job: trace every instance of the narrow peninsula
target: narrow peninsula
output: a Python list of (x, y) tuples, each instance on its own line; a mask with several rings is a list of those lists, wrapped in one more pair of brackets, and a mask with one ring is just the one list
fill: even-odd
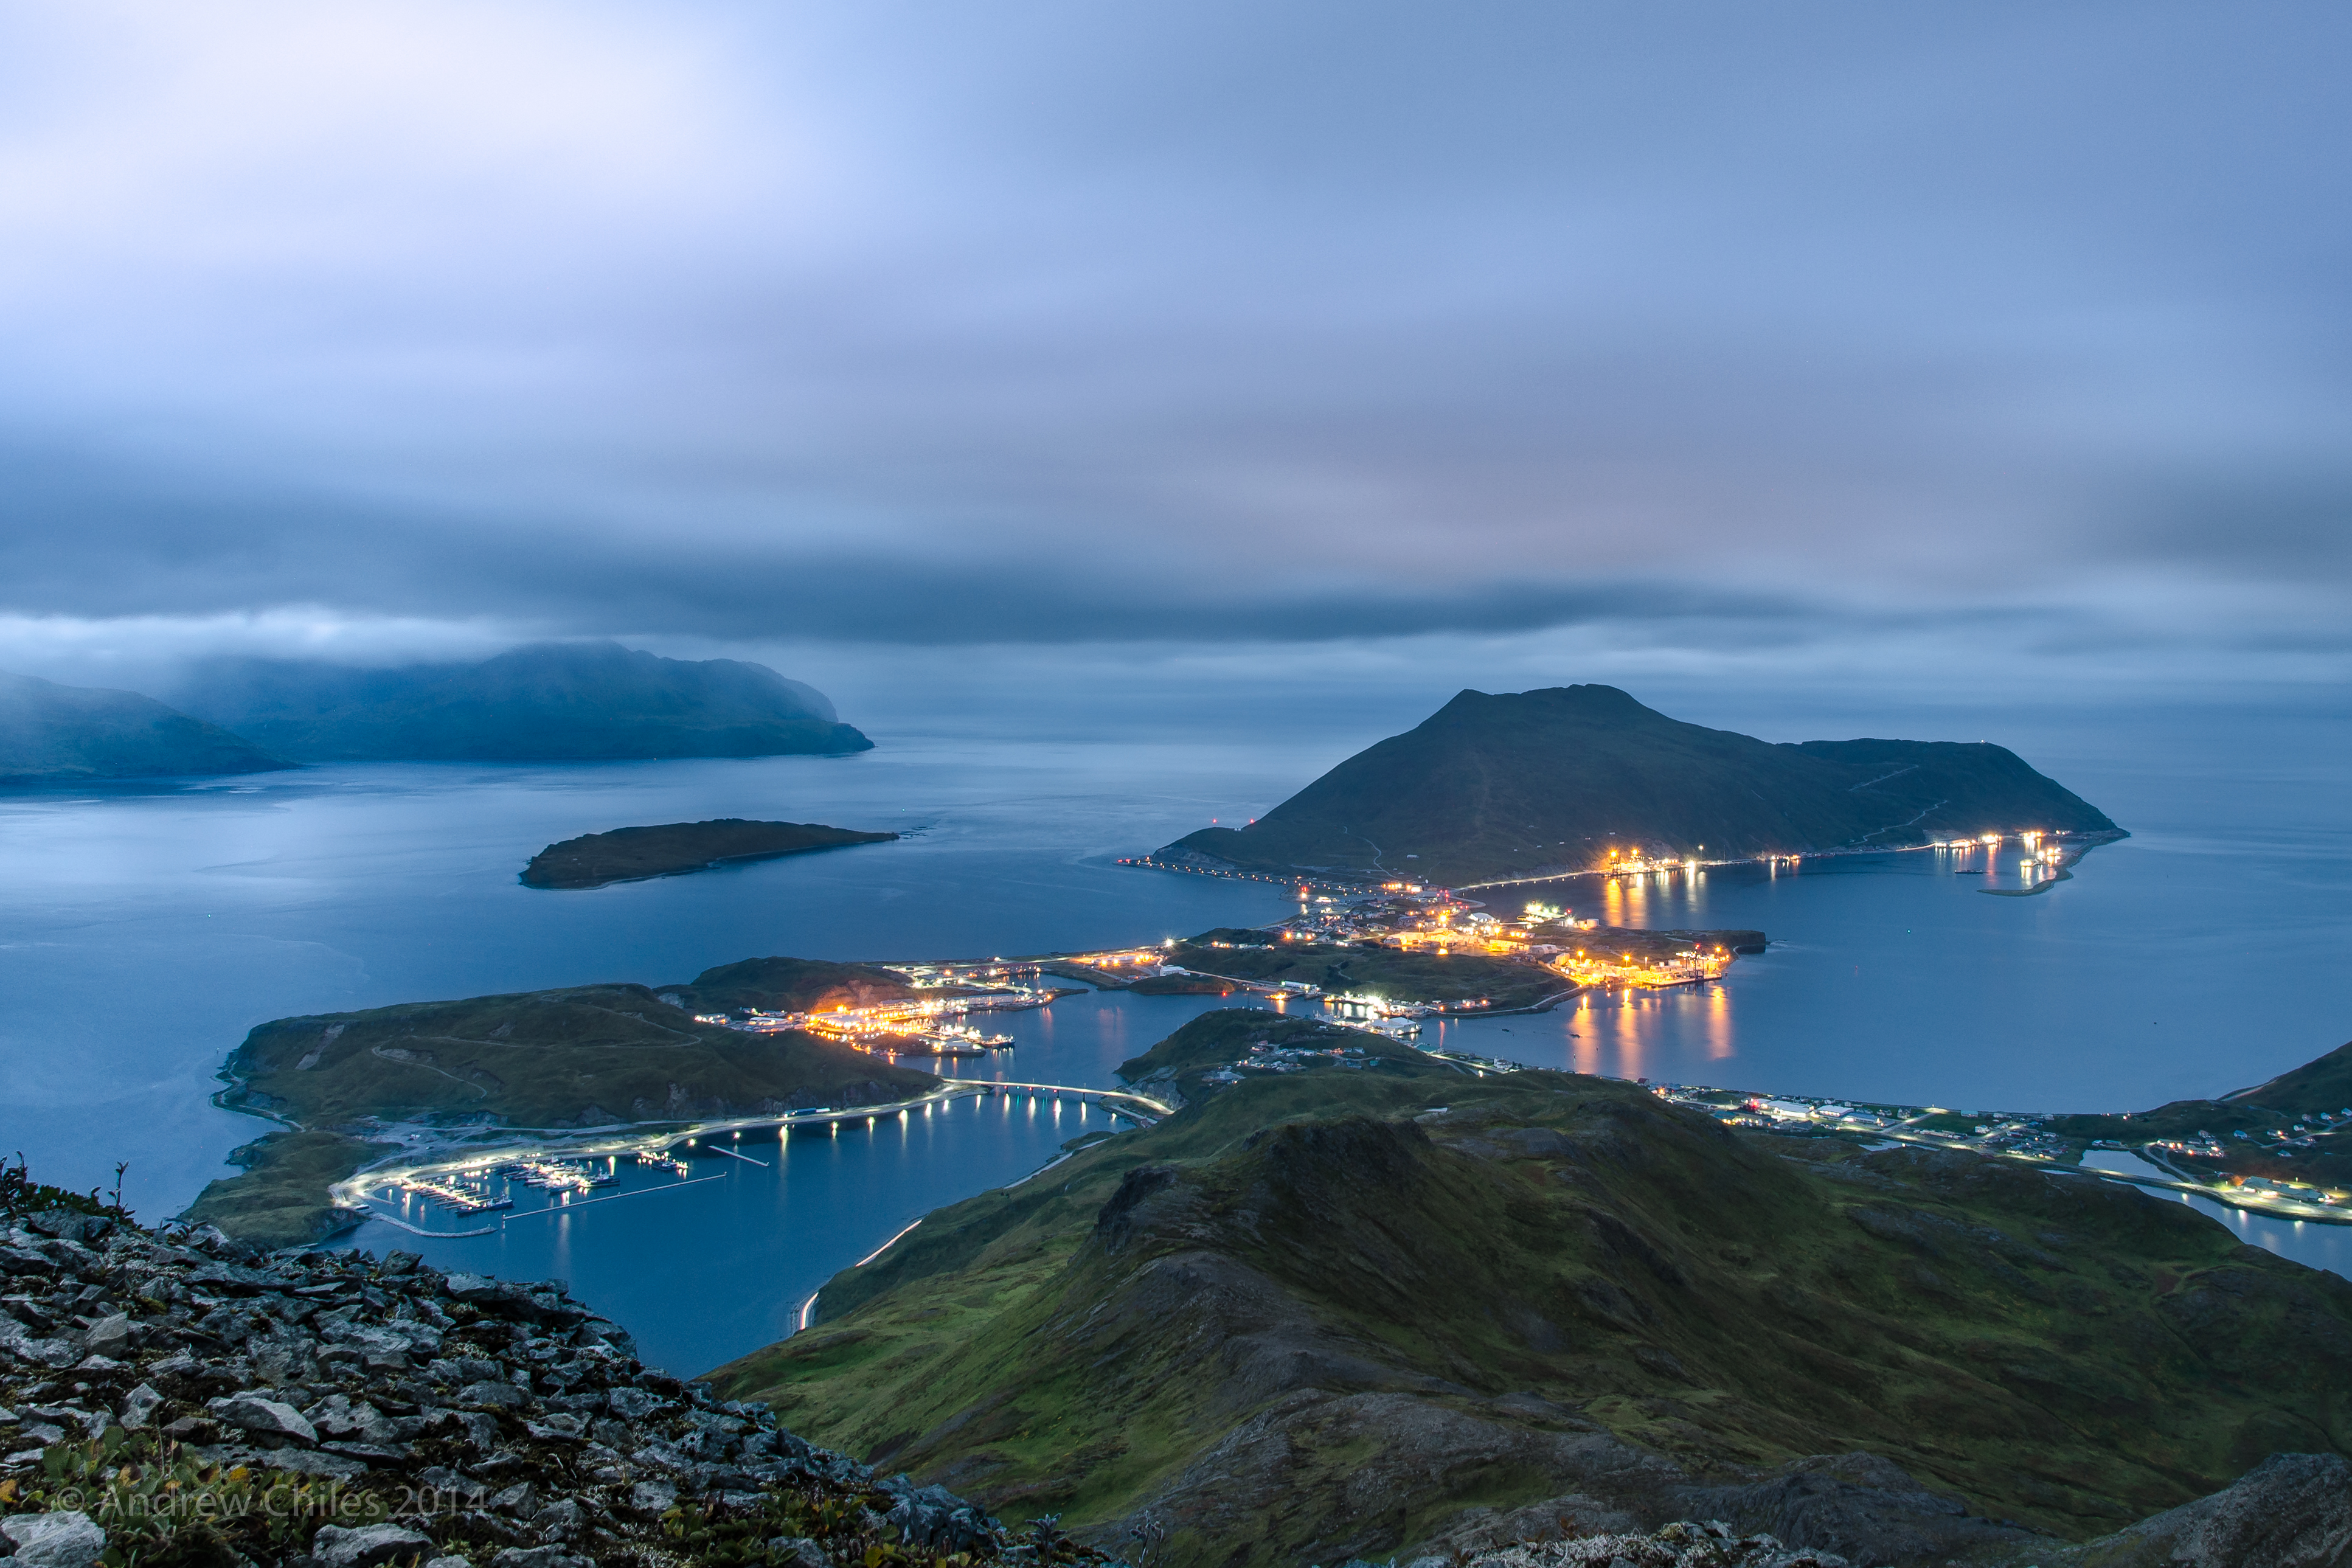
[(245, 1174), (211, 1183), (186, 1215), (267, 1247), (313, 1242), (365, 1218), (331, 1202), (331, 1186), (387, 1152), (382, 1138), (399, 1127), (448, 1136), (498, 1128), (564, 1129), (788, 1113), (800, 1109), (882, 1104), (925, 1092), (940, 1080), (840, 1038), (793, 1026), (755, 1031), (728, 1026), (727, 1016), (768, 1013), (774, 1020), (909, 999), (917, 992), (899, 973), (873, 966), (774, 957), (717, 967), (685, 984), (657, 987), (619, 983), (277, 1019), (257, 1026), (226, 1059), (217, 1104), (277, 1121), (283, 1128), (236, 1151)]
[(626, 827), (572, 838), (548, 846), (531, 859), (520, 877), (526, 886), (554, 889), (591, 889), (618, 882), (684, 874), (729, 864), (772, 858), (803, 852), (895, 840), (897, 833), (856, 831), (822, 825), (724, 818), (701, 822)]

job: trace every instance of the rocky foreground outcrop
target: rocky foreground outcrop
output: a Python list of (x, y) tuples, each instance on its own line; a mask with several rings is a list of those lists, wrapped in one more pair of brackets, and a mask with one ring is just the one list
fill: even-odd
[[(414, 1254), (261, 1253), (207, 1226), (147, 1230), (118, 1215), (55, 1206), (9, 1216), (0, 1201), (0, 1560), (9, 1568), (555, 1568), (932, 1563), (1111, 1564), (1045, 1521), (1012, 1531), (940, 1486), (920, 1488), (783, 1431), (762, 1405), (736, 1403), (641, 1365), (626, 1331), (572, 1300), (560, 1282), (529, 1285), (425, 1268)], [(2053, 1568), (2340, 1568), (2352, 1563), (2352, 1468), (2339, 1454), (2275, 1455), (2224, 1490), (2083, 1545), (1973, 1521), (1884, 1461), (1858, 1454), (1807, 1462), (1769, 1482), (1673, 1492), (1697, 1517), (1646, 1531), (1581, 1495), (1508, 1510), (1473, 1509), (1407, 1558), (1411, 1568), (1852, 1568), (1893, 1562)], [(1139, 1565), (1162, 1561), (1165, 1529), (1130, 1531)]]
[[(2279, 1454), (2268, 1458), (2228, 1489), (2090, 1542), (2066, 1545), (2041, 1540), (2025, 1545), (1956, 1547), (1952, 1554), (1933, 1553), (1954, 1568), (2342, 1568), (2352, 1562), (2352, 1464), (2339, 1454)], [(1647, 1534), (1580, 1534), (1416, 1558), (1403, 1568), (1857, 1568), (1852, 1559), (1820, 1548), (1786, 1543), (1769, 1532), (1741, 1536), (1721, 1522), (1679, 1521)], [(1864, 1552), (1862, 1564), (1900, 1561), (1877, 1552)]]
[(782, 1431), (763, 1406), (726, 1401), (639, 1363), (628, 1333), (571, 1300), (560, 1281), (529, 1286), (425, 1268), (415, 1255), (262, 1254), (208, 1227), (149, 1230), (115, 1216), (53, 1207), (0, 1226), (0, 1554), (19, 1568), (171, 1563), (541, 1568), (667, 1563), (1101, 1563), (1045, 1523), (1014, 1534), (941, 1488), (918, 1488)]

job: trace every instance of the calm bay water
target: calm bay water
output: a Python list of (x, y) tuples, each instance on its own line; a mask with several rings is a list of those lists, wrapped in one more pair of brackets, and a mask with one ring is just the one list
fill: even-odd
[[(279, 1016), (614, 979), (667, 982), (761, 952), (838, 958), (972, 956), (1123, 942), (1273, 919), (1286, 907), (1275, 888), (1128, 870), (1111, 862), (1206, 822), (1260, 811), (1334, 759), (1329, 742), (1022, 742), (948, 734), (895, 736), (864, 757), (573, 766), (337, 766), (188, 787), (0, 796), (0, 1151), (23, 1149), (44, 1178), (92, 1186), (129, 1159), (128, 1199), (145, 1215), (175, 1213), (262, 1124), (207, 1106), (219, 1060), (254, 1024)], [(1795, 875), (1735, 868), (1615, 890), (1576, 883), (1541, 895), (1617, 923), (1764, 928), (1775, 944), (1706, 992), (1585, 999), (1550, 1015), (1444, 1024), (1431, 1037), (1528, 1063), (1659, 1079), (1990, 1109), (2129, 1109), (2254, 1083), (2326, 1051), (2352, 1032), (2343, 985), (2352, 939), (2352, 849), (2333, 768), (2214, 762), (2193, 773), (2092, 755), (2035, 759), (2135, 829), (2045, 896), (1990, 899), (1928, 855), (1808, 860)], [(1033, 1172), (1081, 1128), (1076, 1109), (1002, 1102), (793, 1145), (764, 1168), (720, 1159), (725, 1179), (431, 1246), (437, 1261), (529, 1278), (560, 1276), (637, 1331), (654, 1360), (695, 1371), (774, 1338), (814, 1286), (929, 1208)], [(721, 816), (778, 817), (908, 831), (902, 842), (581, 893), (535, 892), (513, 879), (526, 858), (549, 841), (617, 826)], [(1022, 1045), (980, 1070), (1033, 1081), (1091, 1084), (1211, 1002), (1091, 994), (1009, 1022)], [(2231, 1215), (2249, 1237), (2326, 1264), (2333, 1233), (2302, 1251)], [(366, 1246), (415, 1245), (391, 1226), (370, 1226)]]
[(1765, 954), (1739, 959), (1725, 986), (1632, 994), (1588, 994), (1547, 1016), (1444, 1023), (1438, 1038), (1510, 1059), (1631, 1078), (1988, 1110), (2123, 1110), (2248, 1086), (2325, 1053), (2352, 1035), (2352, 1014), (2340, 991), (2352, 930), (2352, 861), (2343, 839), (2267, 853), (2245, 845), (2234, 849), (2157, 829), (2092, 851), (2068, 880), (2030, 898), (1988, 896), (1982, 872), (1959, 872), (1935, 852), (1806, 859), (1796, 872), (1740, 866), (1681, 876), (1552, 884), (1543, 895), (1614, 925), (1764, 929), (1773, 943)]
[[(724, 1144), (765, 1164), (703, 1152), (685, 1177), (621, 1161), (616, 1185), (596, 1194), (637, 1194), (567, 1212), (510, 1214), (496, 1236), (433, 1241), (381, 1223), (363, 1226), (354, 1239), (368, 1250), (415, 1249), (437, 1266), (527, 1279), (565, 1278), (582, 1298), (632, 1328), (646, 1359), (690, 1374), (788, 1334), (803, 1302), (837, 1269), (866, 1256), (938, 1205), (1029, 1177), (1081, 1134), (1128, 1127), (1096, 1106), (1026, 1094), (958, 1099), (935, 1110), (846, 1122), (837, 1131), (748, 1132)], [(990, 1016), (989, 1029), (1014, 1036), (1013, 1049), (951, 1064), (960, 1078), (1093, 1086), (1115, 1085), (1114, 1068), (1222, 999), (1089, 992), (1064, 998), (1046, 1010)], [(411, 1223), (436, 1230), (473, 1226), (423, 1204)], [(519, 1212), (544, 1205), (545, 1194), (518, 1189)]]
[[(88, 1187), (130, 1159), (129, 1198), (142, 1213), (173, 1213), (222, 1170), (222, 1155), (266, 1128), (206, 1104), (220, 1061), (252, 1026), (276, 1016), (611, 980), (672, 983), (743, 957), (781, 953), (836, 959), (967, 956), (1144, 941), (1277, 915), (1284, 907), (1270, 886), (1137, 872), (1112, 862), (1285, 787), (1303, 760), (1172, 745), (1066, 746), (913, 740), (858, 756), (541, 767), (422, 764), (321, 767), (174, 790), (0, 795), (0, 858), (10, 892), (0, 916), (0, 1037), (10, 1090), (0, 1103), (0, 1152), (23, 1149), (46, 1179)], [(551, 841), (617, 826), (729, 816), (814, 821), (909, 834), (900, 841), (584, 891), (530, 890), (515, 879), (528, 858)]]

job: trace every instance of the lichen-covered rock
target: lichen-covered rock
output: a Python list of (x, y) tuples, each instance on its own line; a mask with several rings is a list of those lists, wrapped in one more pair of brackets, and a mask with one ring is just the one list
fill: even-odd
[(237, 1427), (251, 1436), (284, 1438), (309, 1446), (318, 1442), (318, 1431), (291, 1405), (251, 1394), (242, 1394), (208, 1400), (206, 1413), (224, 1426)]
[(969, 1552), (984, 1546), (992, 1533), (992, 1521), (940, 1486), (914, 1489), (903, 1476), (879, 1483), (898, 1499), (885, 1517), (905, 1542), (941, 1552)]
[(2352, 1563), (2352, 1464), (2338, 1454), (2273, 1454), (2225, 1490), (2154, 1516), (2052, 1563), (2097, 1564), (2099, 1568), (2340, 1568)]
[[(2352, 1463), (2337, 1454), (2276, 1454), (2263, 1461), (2228, 1489), (2088, 1542), (2064, 1543), (2040, 1537), (2005, 1542), (1992, 1535), (1933, 1546), (1916, 1541), (1870, 1552), (1866, 1563), (1913, 1565), (1966, 1563), (1976, 1568), (2352, 1568)], [(1726, 1522), (1685, 1521), (1647, 1533), (1570, 1532), (1560, 1538), (1499, 1543), (1475, 1552), (1442, 1551), (1412, 1558), (1402, 1568), (1839, 1568), (1850, 1560), (1820, 1549), (1786, 1543), (1770, 1533), (1740, 1534)]]
[[(1545, 1542), (1512, 1545), (1470, 1557), (1463, 1568), (1851, 1568), (1847, 1557), (1813, 1549), (1788, 1547), (1769, 1534), (1741, 1536), (1721, 1521), (1676, 1521), (1647, 1534), (1596, 1534)], [(1453, 1559), (1432, 1557), (1420, 1560), (1412, 1568), (1433, 1564), (1451, 1568)]]
[(108, 1546), (106, 1533), (80, 1510), (16, 1516), (0, 1521), (0, 1536), (12, 1548), (11, 1563), (17, 1568), (91, 1568)]
[(418, 1531), (385, 1522), (352, 1529), (326, 1525), (317, 1530), (310, 1550), (320, 1568), (373, 1568), (390, 1562), (415, 1558), (432, 1550), (432, 1540)]

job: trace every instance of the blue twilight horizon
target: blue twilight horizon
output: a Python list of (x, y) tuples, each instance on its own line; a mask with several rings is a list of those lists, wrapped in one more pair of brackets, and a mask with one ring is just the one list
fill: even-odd
[(2325, 692), (2352, 652), (2347, 237), (2352, 108), (2337, 83), (2352, 18), (2320, 7), (1612, 4), (994, 6), (362, 3), (1, 6), (0, 668), (137, 686), (194, 654), (314, 652), (362, 660), (481, 653), (528, 637), (610, 636), (669, 652), (759, 657), (869, 709), (956, 708), (1009, 691), (1406, 690), (1382, 725), (1465, 683), (1498, 689), (1595, 678), (1693, 700), (1724, 686), (1897, 689), (1954, 706), (2074, 693)]

